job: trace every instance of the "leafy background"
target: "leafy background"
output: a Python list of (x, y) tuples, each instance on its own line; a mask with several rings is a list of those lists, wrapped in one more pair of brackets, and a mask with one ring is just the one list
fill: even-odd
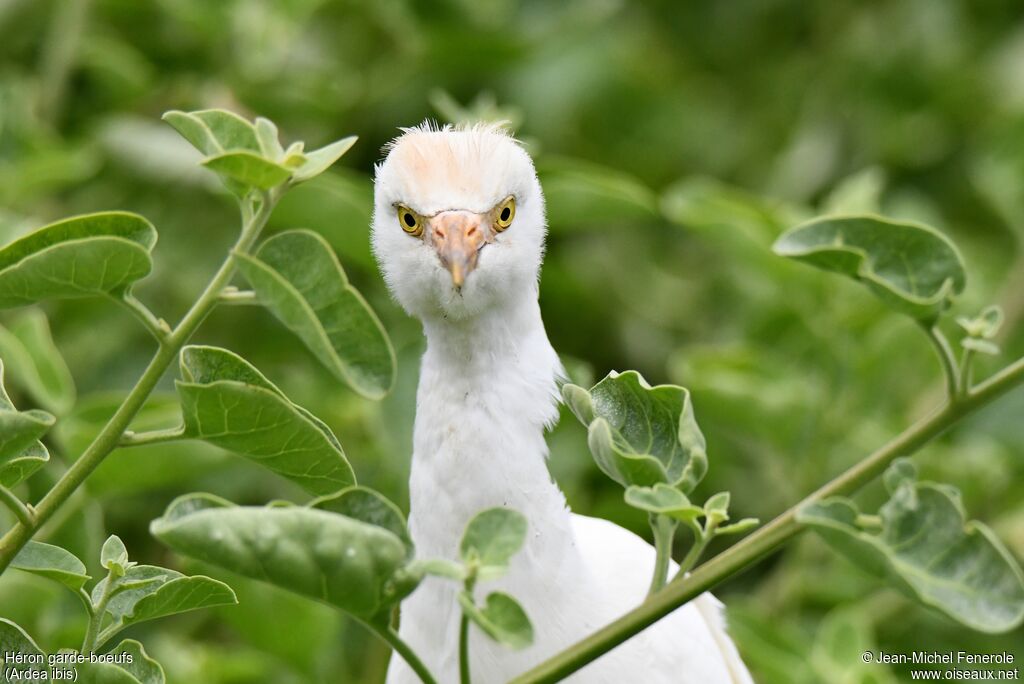
[[(690, 386), (712, 464), (697, 496), (732, 489), (734, 517), (769, 518), (891, 436), (941, 398), (942, 385), (933, 353), (912, 323), (889, 313), (861, 287), (771, 255), (769, 245), (781, 231), (815, 212), (864, 210), (927, 221), (951, 235), (964, 250), (971, 276), (959, 312), (974, 315), (986, 302), (1001, 302), (1009, 317), (1000, 341), (1008, 357), (1024, 349), (1024, 22), (1016, 0), (909, 0), (887, 3), (734, 0), (728, 3), (483, 1), (323, 0), (1, 0), (0, 5), (0, 242), (70, 213), (122, 208), (146, 215), (161, 231), (156, 270), (136, 291), (161, 316), (177, 321), (219, 262), (237, 230), (233, 204), (159, 115), (165, 110), (220, 106), (273, 118), (285, 134), (316, 146), (354, 132), (361, 140), (334, 171), (288, 195), (273, 217), (271, 230), (306, 226), (324, 235), (383, 320), (399, 351), (399, 382), (381, 403), (359, 399), (320, 370), (316, 359), (264, 311), (250, 307), (218, 310), (196, 340), (235, 349), (336, 430), (362, 482), (404, 502), (421, 331), (389, 299), (367, 246), (372, 166), (398, 126), (475, 116), (511, 119), (534, 155), (549, 199), (551, 232), (540, 297), (549, 334), (579, 383), (614, 369), (638, 369), (650, 380)], [(916, 605), (861, 573), (808, 535), (721, 588), (737, 639), (759, 682), (882, 682), (908, 679), (906, 669), (860, 665), (862, 649), (1007, 651), (1024, 660), (1024, 629), (998, 637), (975, 634)], [(331, 609), (203, 567), (238, 588), (240, 606), (200, 612), (132, 630), (177, 683), (380, 681), (388, 655), (382, 646)], [(203, 489), (245, 504), (304, 495), (277, 477), (204, 444), (186, 443), (114, 453), (44, 535), (94, 563), (107, 533), (120, 534), (134, 558), (197, 572), (155, 543), (146, 528), (176, 494)], [(75, 457), (148, 360), (152, 342), (123, 311), (102, 301), (46, 304), (55, 344), (76, 379), (74, 388), (46, 345), (35, 344), (43, 373), (8, 368), (8, 385), (19, 408), (43, 407), (60, 415), (59, 429), (49, 439), (56, 463), (30, 481), (30, 501)], [(1024, 392), (1018, 391), (917, 456), (924, 477), (957, 483), (970, 515), (990, 523), (1020, 559), (1024, 554)], [(577, 422), (566, 414), (550, 439), (552, 469), (576, 511), (608, 517), (648, 535), (647, 523), (593, 465)], [(49, 650), (76, 646), (83, 628), (73, 597), (13, 570), (0, 579), (0, 607)], [(151, 426), (174, 424), (176, 409), (169, 375), (142, 417)], [(39, 328), (26, 309), (0, 315), (7, 329)], [(877, 484), (858, 498), (872, 511), (884, 497)]]

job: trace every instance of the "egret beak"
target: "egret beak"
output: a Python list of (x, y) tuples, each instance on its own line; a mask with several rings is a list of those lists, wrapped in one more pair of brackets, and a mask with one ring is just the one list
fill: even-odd
[(442, 212), (429, 219), (429, 238), (436, 251), (441, 262), (450, 273), (453, 285), (457, 291), (461, 289), (470, 273), (476, 268), (479, 251), (487, 241), (485, 234), (487, 228), (485, 216), (473, 212), (453, 210)]

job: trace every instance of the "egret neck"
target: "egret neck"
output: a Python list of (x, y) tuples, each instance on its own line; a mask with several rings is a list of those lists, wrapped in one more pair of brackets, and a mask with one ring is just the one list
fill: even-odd
[(530, 519), (531, 533), (522, 560), (550, 565), (552, 553), (563, 563), (571, 549), (560, 543), (556, 549), (545, 543), (549, 538), (563, 541), (571, 536), (570, 519), (564, 496), (547, 472), (544, 430), (557, 420), (556, 377), (562, 372), (559, 360), (547, 338), (536, 297), (507, 298), (503, 305), (457, 321), (440, 315), (423, 319), (427, 342), (419, 383), (410, 487), (411, 511), (410, 521), (420, 556), (454, 557), (465, 523), (481, 509), (502, 505), (522, 512)]

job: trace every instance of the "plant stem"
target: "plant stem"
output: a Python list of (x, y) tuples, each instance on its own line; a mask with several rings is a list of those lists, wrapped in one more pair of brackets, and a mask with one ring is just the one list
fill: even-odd
[(985, 381), (977, 385), (967, 394), (962, 411), (964, 415), (971, 413), (1018, 386), (1024, 382), (1024, 356), (1004, 368)]
[(111, 597), (111, 591), (114, 583), (112, 574), (109, 570), (100, 598), (93, 608), (91, 612), (90, 618), (84, 638), (81, 653), (88, 654), (97, 648), (98, 644), (97, 640), (105, 612), (106, 607)]
[(946, 378), (947, 397), (950, 402), (955, 402), (960, 395), (961, 379), (955, 354), (948, 340), (937, 325), (923, 326), (923, 328), (936, 350)]
[(136, 433), (130, 430), (126, 430), (122, 435), (118, 443), (118, 447), (129, 447), (155, 444), (186, 439), (184, 425), (172, 428)]
[(687, 577), (670, 585), (635, 609), (511, 681), (510, 684), (536, 684), (556, 682), (577, 671), (691, 600), (733, 575), (748, 568), (803, 530), (796, 520), (796, 511), (800, 507), (827, 497), (851, 493), (881, 474), (897, 458), (910, 455), (965, 417), (1024, 382), (1024, 358), (1021, 358), (978, 386), (957, 402), (947, 404), (913, 425), (888, 443), (775, 519), (725, 551), (697, 568)]
[(677, 525), (676, 521), (668, 516), (657, 514), (651, 514), (650, 521), (655, 543), (656, 558), (654, 571), (648, 594), (649, 597), (663, 588), (666, 582), (671, 561), (675, 530)]
[(469, 659), (469, 616), (463, 611), (460, 622), (459, 635), (459, 662), (460, 684), (471, 684), (471, 679)]
[(112, 298), (129, 311), (147, 330), (155, 338), (157, 342), (162, 344), (171, 332), (170, 328), (166, 321), (155, 316), (150, 309), (132, 295), (126, 291), (119, 297)]
[(380, 626), (369, 623), (364, 623), (390, 645), (393, 650), (402, 658), (417, 675), (424, 684), (437, 684), (436, 680), (425, 665), (407, 643), (403, 641), (394, 629), (388, 626)]
[(91, 619), (93, 617), (95, 610), (91, 602), (91, 598), (87, 591), (83, 588), (79, 588), (77, 595), (83, 604)]
[(965, 346), (962, 353), (960, 365), (959, 391), (959, 395), (963, 396), (969, 393), (972, 385), (974, 354), (975, 351)]
[(33, 511), (25, 504), (11, 491), (2, 485), (0, 485), (0, 503), (4, 504), (15, 515), (22, 525), (32, 525), (34, 521)]
[(714, 534), (713, 531), (704, 531), (696, 536), (694, 543), (680, 564), (676, 574), (673, 579), (673, 583), (681, 581), (692, 570), (699, 560)]
[(472, 606), (475, 602), (473, 593), (477, 579), (478, 567), (477, 562), (470, 562), (467, 568), (467, 575), (464, 581), (464, 590), (458, 601), (463, 605), (459, 635), (459, 660), (460, 684), (471, 684), (471, 673), (469, 659), (469, 614), (466, 609), (466, 605)]
[(243, 202), (243, 226), (236, 244), (203, 292), (175, 329), (164, 339), (138, 381), (115, 413), (92, 442), (35, 508), (35, 519), (32, 524), (20, 523), (7, 532), (0, 541), (0, 574), (6, 569), (15, 556), (33, 535), (68, 499), (104, 459), (119, 443), (126, 429), (145, 402), (168, 367), (217, 303), (220, 292), (227, 286), (235, 271), (237, 254), (246, 253), (252, 246), (266, 222), (279, 195), (265, 193), (257, 211), (252, 213)]

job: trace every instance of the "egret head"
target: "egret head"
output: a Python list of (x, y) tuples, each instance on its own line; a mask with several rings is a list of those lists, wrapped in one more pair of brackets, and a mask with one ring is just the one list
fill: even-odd
[(425, 125), (405, 131), (387, 147), (387, 157), (376, 169), (372, 246), (391, 292), (409, 313), (420, 318), (446, 317), (459, 320), (497, 309), (513, 300), (536, 296), (537, 280), (544, 249), (545, 225), (543, 197), (531, 159), (522, 147), (499, 126), (445, 127), (440, 129)]

